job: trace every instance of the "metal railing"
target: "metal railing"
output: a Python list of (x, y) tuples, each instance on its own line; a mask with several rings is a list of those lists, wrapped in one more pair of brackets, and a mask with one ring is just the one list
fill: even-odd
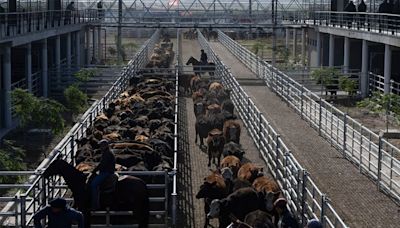
[(400, 150), (395, 146), (340, 110), (277, 69), (259, 58), (223, 33), (219, 31), (218, 39), (225, 46), (254, 73), (265, 82), (270, 89), (284, 99), (302, 118), (309, 122), (312, 127), (333, 146), (337, 148), (343, 155), (347, 159), (356, 164), (359, 168), (360, 172), (369, 175), (377, 184), (378, 188), (386, 193), (390, 196), (398, 203), (400, 203), (400, 162), (398, 159), (400, 156)]
[(63, 10), (55, 11), (44, 11), (24, 12), (0, 13), (0, 40), (3, 39), (12, 38), (16, 36), (24, 35), (30, 33), (43, 31), (54, 28), (71, 25), (84, 24), (90, 22), (94, 22), (98, 20), (97, 11), (90, 9), (88, 10), (64, 11)]
[[(378, 91), (382, 93), (384, 93), (384, 84), (385, 86), (384, 80), (384, 76), (369, 72), (368, 75), (369, 83), (369, 87), (370, 91)], [(393, 80), (391, 80), (390, 83), (390, 92), (394, 94), (400, 95), (400, 83)]]
[(64, 196), (67, 190), (63, 188), (56, 188), (50, 187), (56, 185), (65, 185), (63, 179), (59, 177), (54, 177), (47, 180), (39, 174), (54, 160), (61, 156), (62, 158), (74, 165), (74, 157), (78, 147), (75, 140), (85, 136), (87, 130), (93, 123), (97, 115), (107, 108), (109, 103), (119, 96), (119, 94), (127, 88), (129, 84), (129, 79), (141, 69), (144, 67), (148, 60), (148, 54), (154, 47), (155, 42), (159, 41), (160, 32), (158, 29), (147, 42), (145, 42), (141, 48), (136, 54), (134, 58), (124, 67), (117, 81), (115, 81), (109, 90), (102, 99), (93, 103), (91, 107), (85, 112), (81, 118), (51, 152), (35, 170), (36, 175), (32, 175), (26, 183), (31, 186), (25, 191), (18, 191), (14, 197), (7, 198), (9, 203), (1, 213), (2, 217), (1, 221), (3, 222), (8, 219), (13, 220), (16, 227), (22, 227), (29, 226), (32, 219), (32, 214), (47, 203), (48, 198), (52, 197)]
[(320, 191), (307, 172), (297, 161), (280, 136), (263, 115), (257, 107), (254, 102), (243, 89), (230, 71), (213, 51), (202, 34), (199, 32), (199, 42), (216, 64), (222, 66), (217, 73), (226, 87), (231, 90), (231, 98), (240, 117), (243, 121), (268, 168), (272, 175), (278, 183), (288, 203), (289, 208), (297, 218), (301, 221), (303, 226), (306, 224), (308, 219), (317, 218), (324, 224), (324, 227), (348, 227), (338, 215), (334, 209), (326, 195)]
[(394, 14), (372, 13), (350, 12), (343, 12), (321, 11), (316, 11), (314, 12), (310, 11), (310, 17), (308, 21), (305, 17), (302, 21), (303, 21), (307, 24), (323, 26), (327, 26), (350, 29), (363, 31), (374, 32), (389, 35), (393, 35), (400, 36), (400, 16)]

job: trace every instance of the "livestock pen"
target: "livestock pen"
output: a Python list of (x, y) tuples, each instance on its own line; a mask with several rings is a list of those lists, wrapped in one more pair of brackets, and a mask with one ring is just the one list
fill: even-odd
[[(24, 172), (2, 171), (0, 175), (31, 175), (28, 182), (22, 185), (13, 185), (1, 184), (2, 188), (18, 187), (23, 189), (18, 192), (14, 197), (1, 197), (1, 201), (8, 203), (0, 214), (2, 219), (2, 224), (6, 226), (24, 227), (28, 227), (32, 225), (32, 215), (42, 207), (46, 205), (49, 200), (56, 197), (70, 197), (70, 193), (63, 178), (57, 176), (47, 179), (42, 176), (43, 171), (56, 159), (63, 159), (74, 165), (77, 150), (79, 149), (76, 140), (80, 139), (87, 136), (87, 131), (93, 124), (97, 116), (109, 107), (109, 104), (118, 97), (121, 93), (127, 89), (131, 78), (143, 70), (148, 62), (151, 52), (160, 38), (160, 30), (157, 30), (148, 41), (147, 40), (134, 57), (121, 72), (120, 76), (103, 98), (95, 102), (83, 115), (78, 122), (35, 171)], [(172, 69), (165, 69), (166, 77), (174, 83), (174, 100), (172, 109), (174, 114), (173, 123), (173, 155), (170, 160), (174, 163), (169, 171), (124, 171), (119, 174), (135, 175), (144, 179), (156, 180), (147, 184), (147, 187), (150, 193), (150, 222), (152, 226), (159, 226), (164, 227), (171, 222), (169, 218), (172, 205), (169, 200), (172, 198), (172, 203), (176, 202), (176, 174), (177, 150), (178, 95), (177, 84), (178, 83), (176, 71), (173, 67)], [(106, 210), (93, 212), (92, 216), (103, 218), (93, 220), (100, 222), (92, 225), (95, 227), (111, 227), (112, 216), (132, 214), (132, 212)], [(175, 194), (175, 196), (171, 196), (171, 192)], [(129, 223), (128, 227), (134, 226)]]

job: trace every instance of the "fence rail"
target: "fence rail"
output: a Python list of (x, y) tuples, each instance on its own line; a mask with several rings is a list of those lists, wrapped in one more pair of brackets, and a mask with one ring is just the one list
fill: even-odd
[(72, 25), (83, 24), (91, 22), (95, 22), (100, 19), (98, 19), (97, 10), (88, 9), (90, 10), (62, 11), (64, 10), (44, 11), (22, 12), (18, 12), (0, 13), (0, 40), (5, 39), (10, 39), (14, 37), (36, 32), (44, 31), (49, 29)]
[(398, 159), (400, 156), (400, 150), (392, 144), (375, 133), (329, 103), (316, 94), (312, 92), (277, 69), (259, 58), (223, 33), (219, 30), (218, 35), (219, 41), (225, 46), (253, 72), (260, 78), (263, 79), (269, 88), (285, 100), (304, 119), (309, 122), (311, 126), (317, 130), (319, 134), (340, 151), (344, 157), (359, 166), (360, 172), (365, 173), (376, 181), (378, 188), (384, 191), (398, 203), (400, 203), (400, 162)]
[[(231, 95), (232, 100), (240, 116), (253, 139), (271, 174), (277, 181), (288, 201), (288, 205), (290, 209), (302, 223), (303, 227), (310, 218), (319, 218), (325, 227), (348, 227), (337, 214), (324, 193), (322, 193), (305, 170), (294, 157), (280, 136), (263, 115), (252, 100), (239, 84), (230, 71), (218, 57), (210, 47), (202, 34), (199, 32), (199, 41), (203, 49), (207, 50), (212, 60), (218, 65), (222, 66), (221, 71), (216, 72), (222, 79), (225, 86), (232, 90)], [(248, 65), (256, 70), (259, 69), (257, 64)], [(253, 58), (248, 56), (244, 57), (248, 59)]]
[(62, 178), (58, 177), (53, 177), (47, 180), (39, 174), (53, 161), (58, 157), (61, 157), (74, 165), (74, 156), (77, 149), (77, 143), (74, 141), (86, 135), (86, 131), (94, 121), (97, 115), (107, 108), (109, 103), (116, 98), (123, 91), (128, 87), (130, 77), (137, 73), (140, 69), (144, 67), (155, 44), (159, 40), (160, 32), (158, 29), (147, 42), (145, 42), (141, 48), (136, 54), (134, 58), (123, 68), (117, 81), (116, 80), (103, 98), (96, 102), (86, 111), (78, 122), (72, 128), (48, 156), (35, 170), (36, 175), (30, 176), (27, 183), (31, 186), (25, 191), (20, 191), (13, 197), (7, 198), (9, 203), (2, 212), (1, 224), (7, 225), (3, 223), (12, 220), (12, 225), (19, 227), (25, 227), (30, 225), (32, 218), (32, 214), (43, 206), (47, 204), (49, 198), (60, 197), (65, 195), (67, 189), (53, 186), (61, 186), (65, 184)]

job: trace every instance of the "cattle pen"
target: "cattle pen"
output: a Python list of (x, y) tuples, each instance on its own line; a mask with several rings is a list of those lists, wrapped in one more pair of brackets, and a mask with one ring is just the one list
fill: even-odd
[[(185, 61), (191, 57), (200, 55), (200, 49), (204, 49), (211, 61), (215, 63), (215, 75), (209, 78), (221, 82), (223, 86), (231, 91), (230, 96), (243, 129), (241, 137), (242, 145), (246, 153), (245, 160), (256, 162), (266, 170), (267, 174), (275, 179), (288, 203), (288, 208), (303, 227), (309, 219), (316, 218), (320, 220), (324, 227), (372, 227), (377, 217), (367, 218), (365, 209), (364, 214), (346, 211), (345, 198), (341, 198), (339, 186), (320, 180), (336, 174), (326, 174), (309, 164), (306, 156), (295, 150), (300, 150), (294, 138), (286, 130), (291, 128), (275, 118), (286, 113), (273, 113), (262, 101), (265, 91), (270, 87), (280, 98), (274, 97), (277, 101), (293, 108), (301, 117), (295, 121), (306, 120), (311, 127), (318, 131), (309, 137), (322, 136), (313, 150), (326, 149), (331, 159), (340, 150), (340, 155), (356, 164), (358, 168), (344, 161), (337, 166), (342, 169), (346, 168), (350, 174), (342, 179), (354, 179), (361, 183), (358, 187), (381, 202), (365, 202), (360, 199), (366, 195), (354, 194), (353, 202), (363, 202), (367, 205), (376, 205), (376, 215), (381, 216), (384, 227), (395, 227), (399, 220), (396, 203), (376, 189), (368, 190), (374, 186), (371, 181), (360, 173), (364, 173), (376, 181), (377, 186), (397, 202), (399, 198), (399, 161), (393, 157), (399, 151), (389, 143), (360, 126), (360, 134), (357, 130), (357, 123), (345, 114), (338, 112), (321, 98), (316, 96), (286, 77), (283, 73), (273, 68), (225, 35), (222, 31), (218, 31), (218, 41), (208, 41), (198, 29), (196, 39), (183, 39), (183, 29), (178, 29), (171, 34), (174, 45), (175, 57), (170, 67), (153, 73), (171, 79), (175, 84), (174, 104), (173, 163), (169, 171), (123, 171), (119, 173), (152, 179), (147, 185), (148, 189), (153, 190), (150, 200), (155, 209), (151, 211), (150, 227), (203, 227), (205, 220), (203, 201), (194, 197), (209, 170), (207, 166), (207, 156), (194, 141), (196, 119), (192, 109), (193, 101), (187, 94), (183, 94), (178, 82), (179, 76), (193, 73), (192, 67), (185, 66)], [(32, 215), (52, 198), (60, 196), (72, 199), (63, 178), (57, 177), (47, 179), (42, 176), (43, 171), (56, 159), (62, 158), (74, 165), (78, 147), (76, 140), (86, 136), (87, 129), (91, 127), (98, 115), (106, 110), (109, 104), (128, 88), (130, 79), (144, 70), (153, 49), (160, 40), (161, 31), (157, 29), (122, 71), (120, 76), (103, 98), (95, 102), (85, 113), (78, 122), (35, 171), (18, 172), (10, 171), (0, 171), (0, 175), (29, 175), (29, 182), (17, 186), (20, 190), (14, 197), (0, 197), (1, 201), (7, 203), (0, 215), (3, 226), (28, 227), (32, 226)], [(127, 212), (106, 210), (92, 213), (92, 217), (101, 217), (93, 227), (137, 227), (133, 224), (117, 225), (113, 224), (113, 216), (127, 215)], [(235, 62), (243, 64), (236, 68), (247, 66), (246, 70), (234, 72), (234, 66), (225, 64)], [(1, 188), (7, 188), (11, 185), (1, 183)], [(318, 161), (327, 160), (324, 156), (320, 156)], [(211, 225), (217, 226), (218, 222), (214, 220)], [(331, 184), (335, 190), (326, 186)]]

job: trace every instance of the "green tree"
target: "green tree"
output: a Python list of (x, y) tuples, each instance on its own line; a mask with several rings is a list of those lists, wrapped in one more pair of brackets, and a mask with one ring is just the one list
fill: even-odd
[(341, 76), (339, 79), (339, 85), (340, 89), (346, 92), (351, 96), (355, 95), (357, 91), (357, 81), (351, 79), (346, 76)]
[(28, 128), (50, 128), (55, 135), (62, 132), (65, 126), (65, 122), (61, 114), (65, 111), (65, 107), (60, 103), (52, 99), (40, 98), (34, 96), (25, 90), (19, 89), (15, 89), (12, 93), (12, 100), (16, 115), (20, 121), (21, 127)]
[[(8, 140), (4, 140), (3, 143), (2, 148), (0, 148), (0, 170), (26, 170), (26, 165), (23, 160), (24, 155), (25, 157), (25, 152), (26, 151), (21, 148), (14, 145), (15, 142)], [(11, 184), (19, 181), (21, 177), (15, 176), (0, 176), (0, 183), (6, 183)], [(6, 191), (2, 190), (0, 192), (3, 193)]]
[(64, 96), (66, 100), (67, 106), (67, 107), (72, 114), (75, 115), (85, 111), (87, 104), (88, 96), (80, 90), (77, 85), (70, 85), (69, 87), (64, 90)]
[(117, 52), (116, 48), (112, 47), (108, 47), (108, 53), (109, 51), (110, 55), (114, 56), (118, 53)]
[(312, 71), (310, 77), (318, 83), (316, 84), (328, 85), (337, 84), (337, 81), (341, 75), (340, 71), (334, 68), (328, 67), (330, 68), (320, 68)]
[(364, 100), (357, 102), (357, 106), (361, 108), (366, 108), (372, 112), (372, 113), (376, 113), (385, 114), (386, 116), (386, 128), (388, 129), (389, 120), (388, 116), (391, 115), (399, 122), (400, 120), (400, 97), (399, 95), (390, 93), (391, 94), (383, 94), (379, 92), (374, 92), (371, 97), (365, 98)]
[(252, 50), (254, 54), (258, 55), (261, 50), (261, 55), (263, 55), (263, 50), (265, 46), (265, 44), (260, 40), (256, 41), (252, 46)]
[(97, 71), (94, 69), (88, 69), (82, 68), (74, 74), (74, 76), (78, 81), (78, 87), (81, 83), (82, 84), (84, 85), (85, 93), (87, 93), (87, 82), (96, 75)]

